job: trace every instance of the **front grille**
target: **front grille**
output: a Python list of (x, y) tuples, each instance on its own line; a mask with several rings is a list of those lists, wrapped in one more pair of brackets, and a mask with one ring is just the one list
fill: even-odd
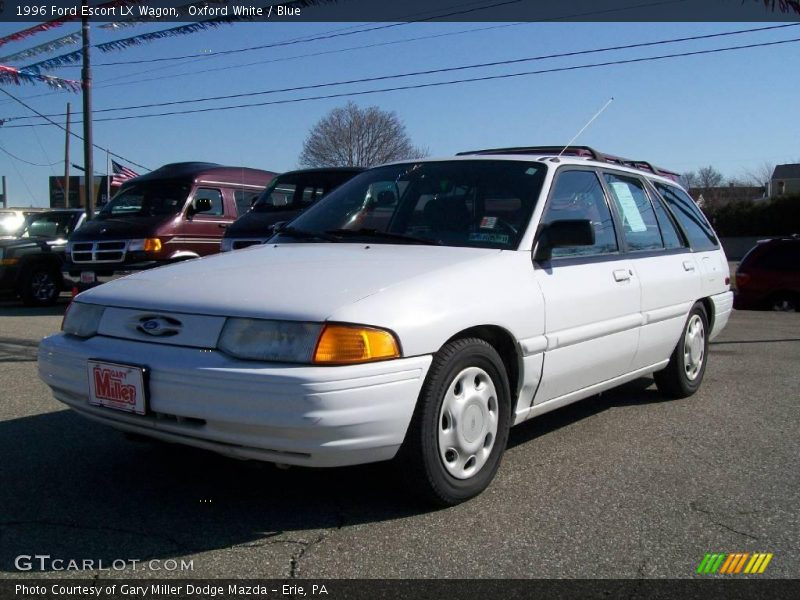
[(267, 240), (259, 239), (247, 239), (245, 240), (235, 240), (232, 247), (234, 251), (235, 250), (242, 249), (254, 245), (263, 244)]
[(127, 241), (100, 241), (96, 242), (74, 242), (72, 246), (72, 251), (71, 255), (73, 263), (108, 263), (123, 262), (126, 255)]

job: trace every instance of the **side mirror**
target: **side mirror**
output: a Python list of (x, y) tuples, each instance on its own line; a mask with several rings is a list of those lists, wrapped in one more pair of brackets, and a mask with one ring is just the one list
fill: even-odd
[(595, 236), (591, 221), (582, 219), (574, 220), (558, 220), (545, 225), (540, 232), (534, 258), (537, 262), (550, 260), (553, 248), (584, 246), (591, 246), (595, 244)]

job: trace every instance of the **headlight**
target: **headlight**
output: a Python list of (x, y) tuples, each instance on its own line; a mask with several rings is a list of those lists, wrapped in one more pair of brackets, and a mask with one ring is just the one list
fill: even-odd
[(161, 250), (162, 246), (161, 240), (158, 238), (147, 238), (145, 239), (131, 240), (128, 245), (128, 251), (134, 251), (157, 252)]
[(62, 322), (62, 332), (84, 338), (93, 337), (97, 332), (98, 326), (106, 307), (96, 305), (73, 301), (69, 306)]
[(229, 318), (222, 330), (218, 344), (220, 350), (238, 358), (266, 361), (306, 363), (310, 362), (322, 325), (314, 323), (235, 318)]
[(354, 325), (312, 323), (235, 318), (230, 318), (226, 322), (219, 339), (218, 347), (221, 351), (238, 358), (253, 360), (328, 365), (346, 365), (400, 357), (399, 343), (391, 332), (376, 328)]
[(222, 238), (220, 245), (220, 252), (227, 252), (233, 250), (233, 245), (234, 239), (232, 238)]

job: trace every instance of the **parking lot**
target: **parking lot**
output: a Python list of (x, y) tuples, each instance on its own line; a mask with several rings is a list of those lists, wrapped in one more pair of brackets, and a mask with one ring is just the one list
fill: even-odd
[[(11, 303), (0, 304), (0, 577), (34, 576), (315, 578), (320, 577), (457, 577), (462, 578), (691, 577), (706, 552), (769, 552), (775, 555), (763, 577), (800, 577), (800, 319), (797, 315), (736, 311), (723, 335), (713, 343), (704, 385), (697, 395), (681, 401), (665, 401), (647, 378), (513, 428), (505, 460), (493, 485), (480, 497), (454, 508), (431, 512), (408, 499), (391, 466), (382, 464), (336, 470), (277, 469), (269, 465), (234, 461), (194, 449), (126, 440), (122, 434), (80, 418), (56, 403), (36, 374), (36, 351), (41, 337), (58, 329), (66, 302), (52, 309), (25, 309)], [(120, 570), (17, 572), (15, 557), (36, 554), (79, 560), (191, 561), (193, 570), (156, 572), (141, 564)]]

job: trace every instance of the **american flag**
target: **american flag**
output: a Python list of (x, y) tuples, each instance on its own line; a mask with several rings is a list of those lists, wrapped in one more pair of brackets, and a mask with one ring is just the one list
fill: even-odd
[(111, 181), (111, 186), (121, 186), (126, 181), (138, 176), (139, 174), (132, 170), (112, 160), (111, 163), (113, 174)]

